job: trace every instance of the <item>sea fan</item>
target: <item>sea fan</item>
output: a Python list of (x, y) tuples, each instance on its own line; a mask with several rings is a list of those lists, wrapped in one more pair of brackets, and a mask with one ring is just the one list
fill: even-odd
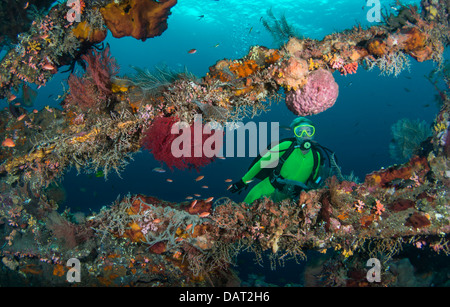
[(87, 64), (86, 69), (86, 73), (85, 77), (90, 77), (94, 82), (98, 90), (101, 94), (106, 96), (112, 94), (111, 85), (111, 78), (119, 73), (119, 67), (115, 59), (111, 56), (109, 44), (101, 53), (93, 49), (81, 57), (85, 62)]
[(392, 158), (401, 161), (407, 160), (413, 155), (416, 150), (420, 148), (420, 144), (431, 135), (432, 131), (427, 123), (418, 119), (416, 120), (412, 120), (404, 118), (398, 121), (392, 125), (391, 129), (393, 136), (392, 140), (389, 147), (390, 154)]
[(197, 147), (203, 148), (204, 142), (208, 139), (208, 134), (202, 134), (202, 139), (201, 143), (197, 143), (194, 137), (194, 126), (190, 125), (191, 133), (191, 146), (190, 151), (192, 156), (186, 157), (175, 157), (172, 152), (172, 143), (181, 135), (172, 133), (172, 126), (178, 122), (178, 118), (174, 117), (156, 117), (150, 126), (144, 133), (144, 137), (142, 141), (142, 146), (151, 152), (156, 160), (163, 162), (172, 170), (176, 168), (180, 170), (186, 169), (196, 169), (197, 171), (202, 167), (211, 163), (214, 159), (214, 157), (208, 157), (202, 152), (201, 157), (194, 156)]
[(93, 108), (101, 107), (107, 100), (108, 96), (112, 94), (111, 85), (111, 78), (118, 74), (119, 70), (118, 66), (114, 58), (110, 54), (109, 44), (101, 53), (93, 49), (82, 56), (82, 58), (86, 66), (84, 75), (80, 77), (74, 74), (71, 74), (68, 80), (70, 91), (65, 100), (63, 105), (64, 109), (71, 105), (78, 105), (83, 111), (87, 111)]

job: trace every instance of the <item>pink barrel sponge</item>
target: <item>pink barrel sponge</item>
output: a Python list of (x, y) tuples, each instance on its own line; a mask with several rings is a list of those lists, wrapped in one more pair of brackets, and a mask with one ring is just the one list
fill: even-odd
[(339, 88), (331, 72), (323, 69), (319, 69), (312, 72), (308, 77), (307, 82), (303, 88), (295, 91), (289, 91), (286, 95), (286, 104), (289, 109), (290, 110), (297, 115), (306, 116), (320, 113), (333, 106), (338, 96)]

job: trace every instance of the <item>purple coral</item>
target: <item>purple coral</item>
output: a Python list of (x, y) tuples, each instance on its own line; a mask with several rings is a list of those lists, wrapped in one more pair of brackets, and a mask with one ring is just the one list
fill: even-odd
[(333, 76), (329, 71), (322, 69), (318, 69), (309, 75), (306, 85), (301, 89), (287, 92), (286, 97), (286, 104), (289, 109), (290, 110), (297, 115), (304, 116), (316, 114), (324, 111), (333, 106), (338, 96), (339, 90), (338, 86)]
[(90, 76), (97, 87), (100, 93), (106, 96), (112, 93), (110, 86), (111, 82), (111, 77), (116, 75), (119, 71), (118, 65), (113, 57), (111, 57), (109, 45), (100, 53), (93, 49), (91, 51), (81, 57), (87, 63), (86, 72), (86, 76)]

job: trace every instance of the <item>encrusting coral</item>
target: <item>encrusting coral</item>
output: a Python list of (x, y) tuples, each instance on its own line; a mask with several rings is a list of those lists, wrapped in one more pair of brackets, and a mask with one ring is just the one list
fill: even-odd
[[(110, 28), (111, 32), (118, 37), (131, 36), (144, 40), (148, 38), (160, 35), (167, 29), (167, 19), (170, 14), (170, 8), (177, 4), (176, 0), (159, 1), (151, 0), (131, 0), (121, 1), (123, 6), (117, 5), (115, 1), (72, 1), (72, 6), (79, 2), (79, 20), (72, 21), (68, 16), (67, 1), (55, 3), (48, 11), (35, 9), (34, 4), (41, 2), (45, 8), (47, 1), (29, 1), (20, 0), (20, 15), (27, 12), (34, 16), (35, 20), (28, 27), (28, 31), (15, 36), (18, 41), (14, 48), (9, 48), (7, 53), (0, 62), (0, 97), (10, 97), (23, 82), (44, 86), (53, 76), (61, 66), (69, 65), (72, 70), (77, 60), (93, 45), (101, 42), (105, 39), (107, 32), (105, 25)], [(11, 1), (16, 8), (19, 1)], [(0, 44), (9, 42), (0, 40)], [(70, 17), (74, 18), (75, 11)]]
[(93, 44), (96, 44), (101, 42), (105, 39), (107, 34), (107, 30), (106, 29), (102, 29), (92, 28), (87, 21), (82, 21), (73, 29), (73, 33), (76, 37), (82, 41), (88, 41)]
[(307, 62), (303, 59), (299, 59), (291, 56), (288, 60), (282, 62), (280, 66), (273, 66), (274, 68), (272, 73), (275, 81), (280, 85), (284, 87), (288, 90), (296, 90), (302, 87), (306, 84), (307, 80), (307, 76), (309, 71)]

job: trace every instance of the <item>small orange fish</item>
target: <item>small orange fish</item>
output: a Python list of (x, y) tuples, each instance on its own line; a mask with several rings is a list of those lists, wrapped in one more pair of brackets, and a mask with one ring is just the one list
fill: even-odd
[(211, 202), (214, 198), (215, 197), (210, 197), (204, 201), (207, 202), (205, 203)]
[(198, 176), (195, 180), (195, 181), (199, 181), (203, 179), (204, 177), (205, 176), (202, 175)]
[(56, 67), (50, 64), (45, 64), (42, 68), (45, 70), (54, 70)]
[(153, 220), (153, 223), (157, 224), (161, 222), (161, 220), (157, 218)]
[(180, 242), (184, 239), (182, 237), (178, 237), (175, 241), (178, 242)]
[(29, 1), (28, 3), (27, 1), (24, 7), (24, 9), (27, 9), (29, 5)]
[(225, 160), (226, 158), (221, 156), (217, 156), (218, 159)]
[(190, 208), (193, 209), (197, 203), (197, 200), (195, 200), (191, 202)]
[(197, 52), (197, 50), (196, 49), (192, 49), (188, 51), (189, 54), (193, 54)]
[(232, 179), (226, 179), (225, 182), (230, 183), (228, 182), (232, 182)]
[(192, 223), (188, 225), (187, 225), (185, 229), (185, 231), (187, 231), (192, 228), (193, 224)]
[(170, 183), (174, 181), (171, 179), (166, 179), (166, 181)]
[(24, 117), (25, 119), (26, 114), (24, 114), (20, 115), (17, 119), (19, 121), (21, 121)]
[(8, 101), (12, 101), (16, 99), (18, 97), (14, 95), (12, 95), (8, 97)]
[(189, 200), (193, 199), (193, 197), (192, 196), (188, 196), (184, 199)]
[(194, 194), (194, 196), (198, 197), (202, 196), (199, 194)]
[(17, 106), (20, 106), (21, 104), (22, 103), (18, 102), (13, 105)]
[(199, 214), (199, 217), (204, 218), (202, 217), (206, 217), (210, 215), (210, 212), (201, 212), (203, 213)]
[(208, 186), (204, 185), (200, 188), (207, 189), (208, 189)]
[(2, 146), (7, 147), (15, 147), (15, 144), (11, 138), (7, 138), (2, 142)]
[(232, 184), (228, 186), (227, 189), (228, 190), (234, 185)]

